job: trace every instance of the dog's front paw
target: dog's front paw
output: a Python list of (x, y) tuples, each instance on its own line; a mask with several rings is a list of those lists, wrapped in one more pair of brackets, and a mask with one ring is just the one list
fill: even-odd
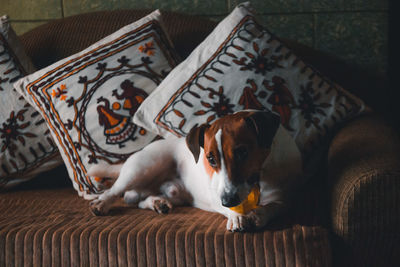
[(162, 198), (158, 198), (160, 199), (155, 199), (153, 202), (153, 208), (157, 213), (161, 214), (165, 214), (169, 213), (172, 209), (172, 205), (169, 200)]
[(90, 211), (96, 216), (103, 216), (108, 214), (110, 208), (106, 201), (98, 199), (95, 199), (91, 201), (89, 205)]
[(230, 214), (228, 217), (226, 228), (228, 230), (233, 232), (244, 231), (248, 230), (249, 226), (246, 216), (239, 214)]
[(264, 210), (258, 209), (256, 209), (251, 211), (246, 215), (246, 219), (250, 228), (251, 228), (254, 230), (258, 230), (264, 227), (268, 222), (268, 218), (263, 211)]

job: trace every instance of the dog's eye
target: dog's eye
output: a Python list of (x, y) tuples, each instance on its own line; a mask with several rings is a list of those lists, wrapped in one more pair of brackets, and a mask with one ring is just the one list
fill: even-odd
[(248, 156), (248, 151), (246, 147), (242, 146), (237, 148), (234, 151), (234, 157), (236, 162), (240, 162), (246, 160)]
[(217, 166), (217, 163), (213, 154), (211, 153), (207, 155), (207, 159), (210, 165), (210, 166), (215, 167)]

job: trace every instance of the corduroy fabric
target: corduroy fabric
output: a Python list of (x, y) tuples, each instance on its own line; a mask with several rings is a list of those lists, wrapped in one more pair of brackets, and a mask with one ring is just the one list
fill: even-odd
[(349, 266), (398, 266), (400, 259), (400, 165), (400, 139), (398, 134), (375, 117), (364, 117), (351, 122), (336, 135), (330, 147), (329, 160), (329, 177), (332, 188), (332, 200), (331, 211), (333, 232), (340, 237), (342, 242), (349, 248), (347, 252), (352, 260), (345, 259)]
[[(187, 264), (195, 262), (199, 267), (204, 263), (242, 263), (256, 259), (256, 265), (283, 266), (304, 263), (309, 265), (328, 266), (331, 258), (326, 231), (318, 225), (328, 210), (321, 201), (325, 193), (321, 184), (310, 183), (317, 193), (304, 204), (298, 203), (298, 207), (309, 209), (314, 216), (295, 208), (300, 217), (293, 215), (296, 227), (284, 227), (268, 230), (263, 233), (242, 235), (224, 232), (224, 221), (222, 216), (187, 208), (177, 209), (177, 214), (163, 222), (152, 212), (131, 210), (125, 214), (102, 218), (91, 217), (87, 213), (87, 203), (76, 196), (72, 190), (26, 191), (1, 195), (0, 266), (6, 261), (12, 265), (12, 260), (21, 257), (26, 265), (33, 265), (28, 259), (42, 262), (44, 266), (60, 266), (63, 259), (67, 264), (78, 259), (83, 267), (92, 263), (95, 267), (101, 262), (120, 262), (132, 264), (149, 263), (158, 259), (160, 263)], [(394, 227), (399, 219), (399, 152), (397, 146), (399, 137), (377, 119), (366, 118), (351, 122), (337, 134), (331, 146), (329, 161), (329, 176), (331, 183), (331, 224), (334, 232), (339, 238), (339, 247), (346, 249), (351, 246), (361, 267), (366, 262), (373, 266), (390, 266), (400, 256), (399, 245), (399, 230)], [(81, 50), (125, 25), (147, 15), (150, 11), (127, 10), (102, 12), (75, 16), (45, 24), (21, 36), (21, 40), (38, 69)], [(347, 67), (331, 57), (295, 43), (288, 42), (293, 51), (344, 87), (363, 99), (369, 106), (384, 113), (387, 109), (384, 80)], [(212, 30), (216, 24), (205, 19), (166, 12), (164, 22), (178, 51), (184, 59)], [(37, 216), (36, 210), (48, 215), (41, 218)], [(22, 216), (18, 221), (11, 215), (18, 213)], [(281, 251), (296, 251), (297, 254), (285, 254)], [(202, 249), (197, 249), (193, 244), (203, 245)], [(147, 242), (145, 247), (141, 246), (143, 240)], [(36, 226), (30, 232), (31, 223)], [(388, 230), (379, 234), (380, 229)], [(323, 184), (323, 179), (315, 178)], [(198, 251), (198, 255), (193, 255), (193, 251)], [(40, 202), (42, 208), (36, 209)], [(30, 256), (24, 254), (34, 251)], [(209, 226), (203, 225), (211, 221)], [(29, 205), (31, 201), (36, 205)]]
[(10, 192), (0, 195), (0, 266), (211, 266), (330, 266), (331, 258), (328, 231), (320, 226), (303, 226), (298, 224), (280, 229), (272, 229), (257, 233), (228, 233), (225, 228), (226, 220), (222, 215), (188, 207), (175, 208), (171, 214), (159, 215), (153, 211), (135, 209), (122, 205), (114, 209), (110, 216), (100, 217), (93, 216), (88, 209), (88, 202), (78, 197), (72, 188), (60, 189)]

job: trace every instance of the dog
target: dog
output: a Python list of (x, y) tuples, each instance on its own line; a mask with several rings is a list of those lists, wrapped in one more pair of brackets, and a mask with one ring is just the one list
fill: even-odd
[[(193, 127), (185, 138), (169, 138), (155, 141), (129, 157), (124, 164), (107, 166), (97, 165), (88, 170), (90, 176), (118, 177), (112, 187), (90, 202), (90, 210), (96, 215), (105, 215), (109, 212), (111, 205), (116, 199), (124, 194), (124, 199), (128, 204), (138, 203), (139, 208), (155, 210), (159, 213), (168, 213), (174, 205), (183, 205), (188, 204), (201, 209), (222, 214), (227, 217), (227, 231), (246, 231), (261, 229), (273, 218), (287, 209), (290, 199), (290, 193), (300, 179), (302, 172), (302, 162), (300, 153), (293, 139), (281, 124), (279, 116), (266, 111), (244, 110), (220, 118), (213, 123)], [(259, 200), (256, 208), (245, 214), (239, 213), (232, 208), (243, 202), (256, 185), (259, 189)]]

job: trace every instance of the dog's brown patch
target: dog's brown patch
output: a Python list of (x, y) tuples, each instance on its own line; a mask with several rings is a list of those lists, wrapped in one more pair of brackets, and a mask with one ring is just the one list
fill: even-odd
[(215, 171), (210, 165), (208, 162), (207, 158), (204, 153), (203, 160), (203, 164), (205, 168), (205, 170), (207, 174), (210, 178), (211, 179)]
[[(213, 123), (210, 127), (205, 130), (204, 135), (204, 151), (205, 157), (212, 156), (215, 158), (216, 163), (216, 167), (211, 167), (206, 158), (205, 161), (205, 165), (210, 167), (214, 172), (219, 172), (221, 168), (221, 155), (223, 158), (228, 176), (233, 184), (240, 184), (247, 180), (249, 181), (259, 174), (262, 165), (269, 153), (269, 148), (263, 148), (258, 145), (256, 133), (250, 129), (245, 119), (253, 114), (252, 112), (240, 112), (222, 118)], [(222, 156), (219, 150), (215, 136), (219, 129), (222, 129), (221, 143), (223, 152)], [(240, 158), (237, 154), (239, 150), (246, 150), (246, 158)]]

